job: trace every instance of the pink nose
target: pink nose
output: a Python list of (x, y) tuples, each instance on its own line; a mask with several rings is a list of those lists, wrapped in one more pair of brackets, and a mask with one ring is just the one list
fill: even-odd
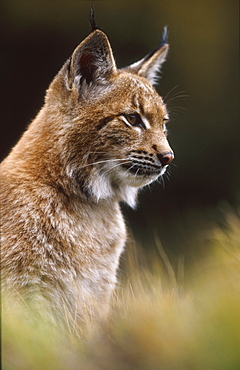
[(173, 152), (169, 152), (167, 153), (159, 154), (157, 155), (163, 167), (164, 166), (169, 165), (172, 161), (174, 159), (174, 155)]

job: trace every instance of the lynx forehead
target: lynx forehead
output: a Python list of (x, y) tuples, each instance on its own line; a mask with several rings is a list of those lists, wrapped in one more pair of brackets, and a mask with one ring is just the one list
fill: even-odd
[(139, 61), (123, 69), (117, 69), (109, 41), (105, 33), (98, 29), (92, 18), (93, 31), (76, 48), (51, 83), (46, 93), (45, 104), (6, 159), (1, 163), (2, 243), (2, 279), (4, 291), (17, 292), (24, 300), (34, 298), (37, 307), (45, 301), (48, 312), (67, 317), (69, 323), (73, 317), (75, 325), (77, 318), (81, 324), (86, 321), (86, 315), (98, 318), (103, 317), (108, 309), (110, 297), (116, 283), (117, 270), (120, 256), (124, 248), (126, 237), (125, 225), (119, 205), (123, 201), (135, 208), (139, 189), (163, 175), (174, 156), (166, 136), (167, 108), (153, 86), (160, 68), (166, 57), (168, 49), (166, 29), (159, 48)]
[(143, 113), (153, 116), (154, 112), (163, 116), (167, 115), (167, 108), (162, 99), (158, 94), (151, 83), (150, 83), (141, 77), (130, 73), (122, 73), (114, 79), (116, 82), (118, 87), (117, 88), (118, 91), (126, 91), (126, 100), (125, 104), (129, 103), (133, 105), (133, 107), (137, 108)]

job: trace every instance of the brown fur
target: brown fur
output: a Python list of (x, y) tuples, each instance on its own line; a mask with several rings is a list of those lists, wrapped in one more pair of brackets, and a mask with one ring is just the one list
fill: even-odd
[[(156, 76), (156, 71), (164, 61), (168, 48), (167, 43), (150, 56), (121, 71), (116, 68), (109, 42), (105, 34), (97, 28), (75, 50), (73, 54), (54, 79), (46, 93), (45, 104), (9, 155), (1, 164), (2, 252), (2, 278), (4, 291), (18, 292), (26, 301), (28, 297), (48, 301), (51, 307), (61, 314), (67, 310), (69, 315), (73, 314), (83, 318), (86, 312), (103, 317), (107, 310), (110, 297), (116, 283), (116, 274), (120, 256), (123, 250), (126, 238), (125, 224), (118, 203), (124, 201), (134, 208), (138, 189), (154, 180), (163, 173), (174, 156), (167, 141), (163, 123), (167, 115), (166, 106), (151, 84)], [(137, 113), (147, 125), (135, 125), (134, 117), (128, 115)], [(161, 163), (160, 154), (171, 153), (166, 163)]]

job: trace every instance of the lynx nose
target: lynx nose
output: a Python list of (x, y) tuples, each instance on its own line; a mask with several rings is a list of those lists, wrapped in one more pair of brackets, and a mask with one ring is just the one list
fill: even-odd
[(169, 165), (172, 161), (174, 159), (174, 155), (173, 152), (170, 152), (161, 154), (159, 153), (157, 156), (163, 167), (164, 166)]

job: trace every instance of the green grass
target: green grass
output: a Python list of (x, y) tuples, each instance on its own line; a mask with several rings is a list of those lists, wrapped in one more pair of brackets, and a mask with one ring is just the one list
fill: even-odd
[(240, 219), (232, 213), (228, 217), (228, 229), (213, 228), (208, 242), (203, 240), (205, 253), (200, 253), (192, 264), (186, 268), (182, 260), (174, 270), (157, 238), (155, 252), (147, 256), (133, 246), (129, 246), (121, 285), (114, 294), (111, 313), (108, 320), (100, 327), (92, 326), (86, 338), (82, 339), (64, 329), (59, 328), (40, 320), (27, 320), (32, 313), (25, 309), (3, 307), (2, 334), (2, 370), (72, 369), (97, 370), (101, 369), (108, 370), (150, 370), (154, 369), (173, 370), (236, 370), (240, 368)]

